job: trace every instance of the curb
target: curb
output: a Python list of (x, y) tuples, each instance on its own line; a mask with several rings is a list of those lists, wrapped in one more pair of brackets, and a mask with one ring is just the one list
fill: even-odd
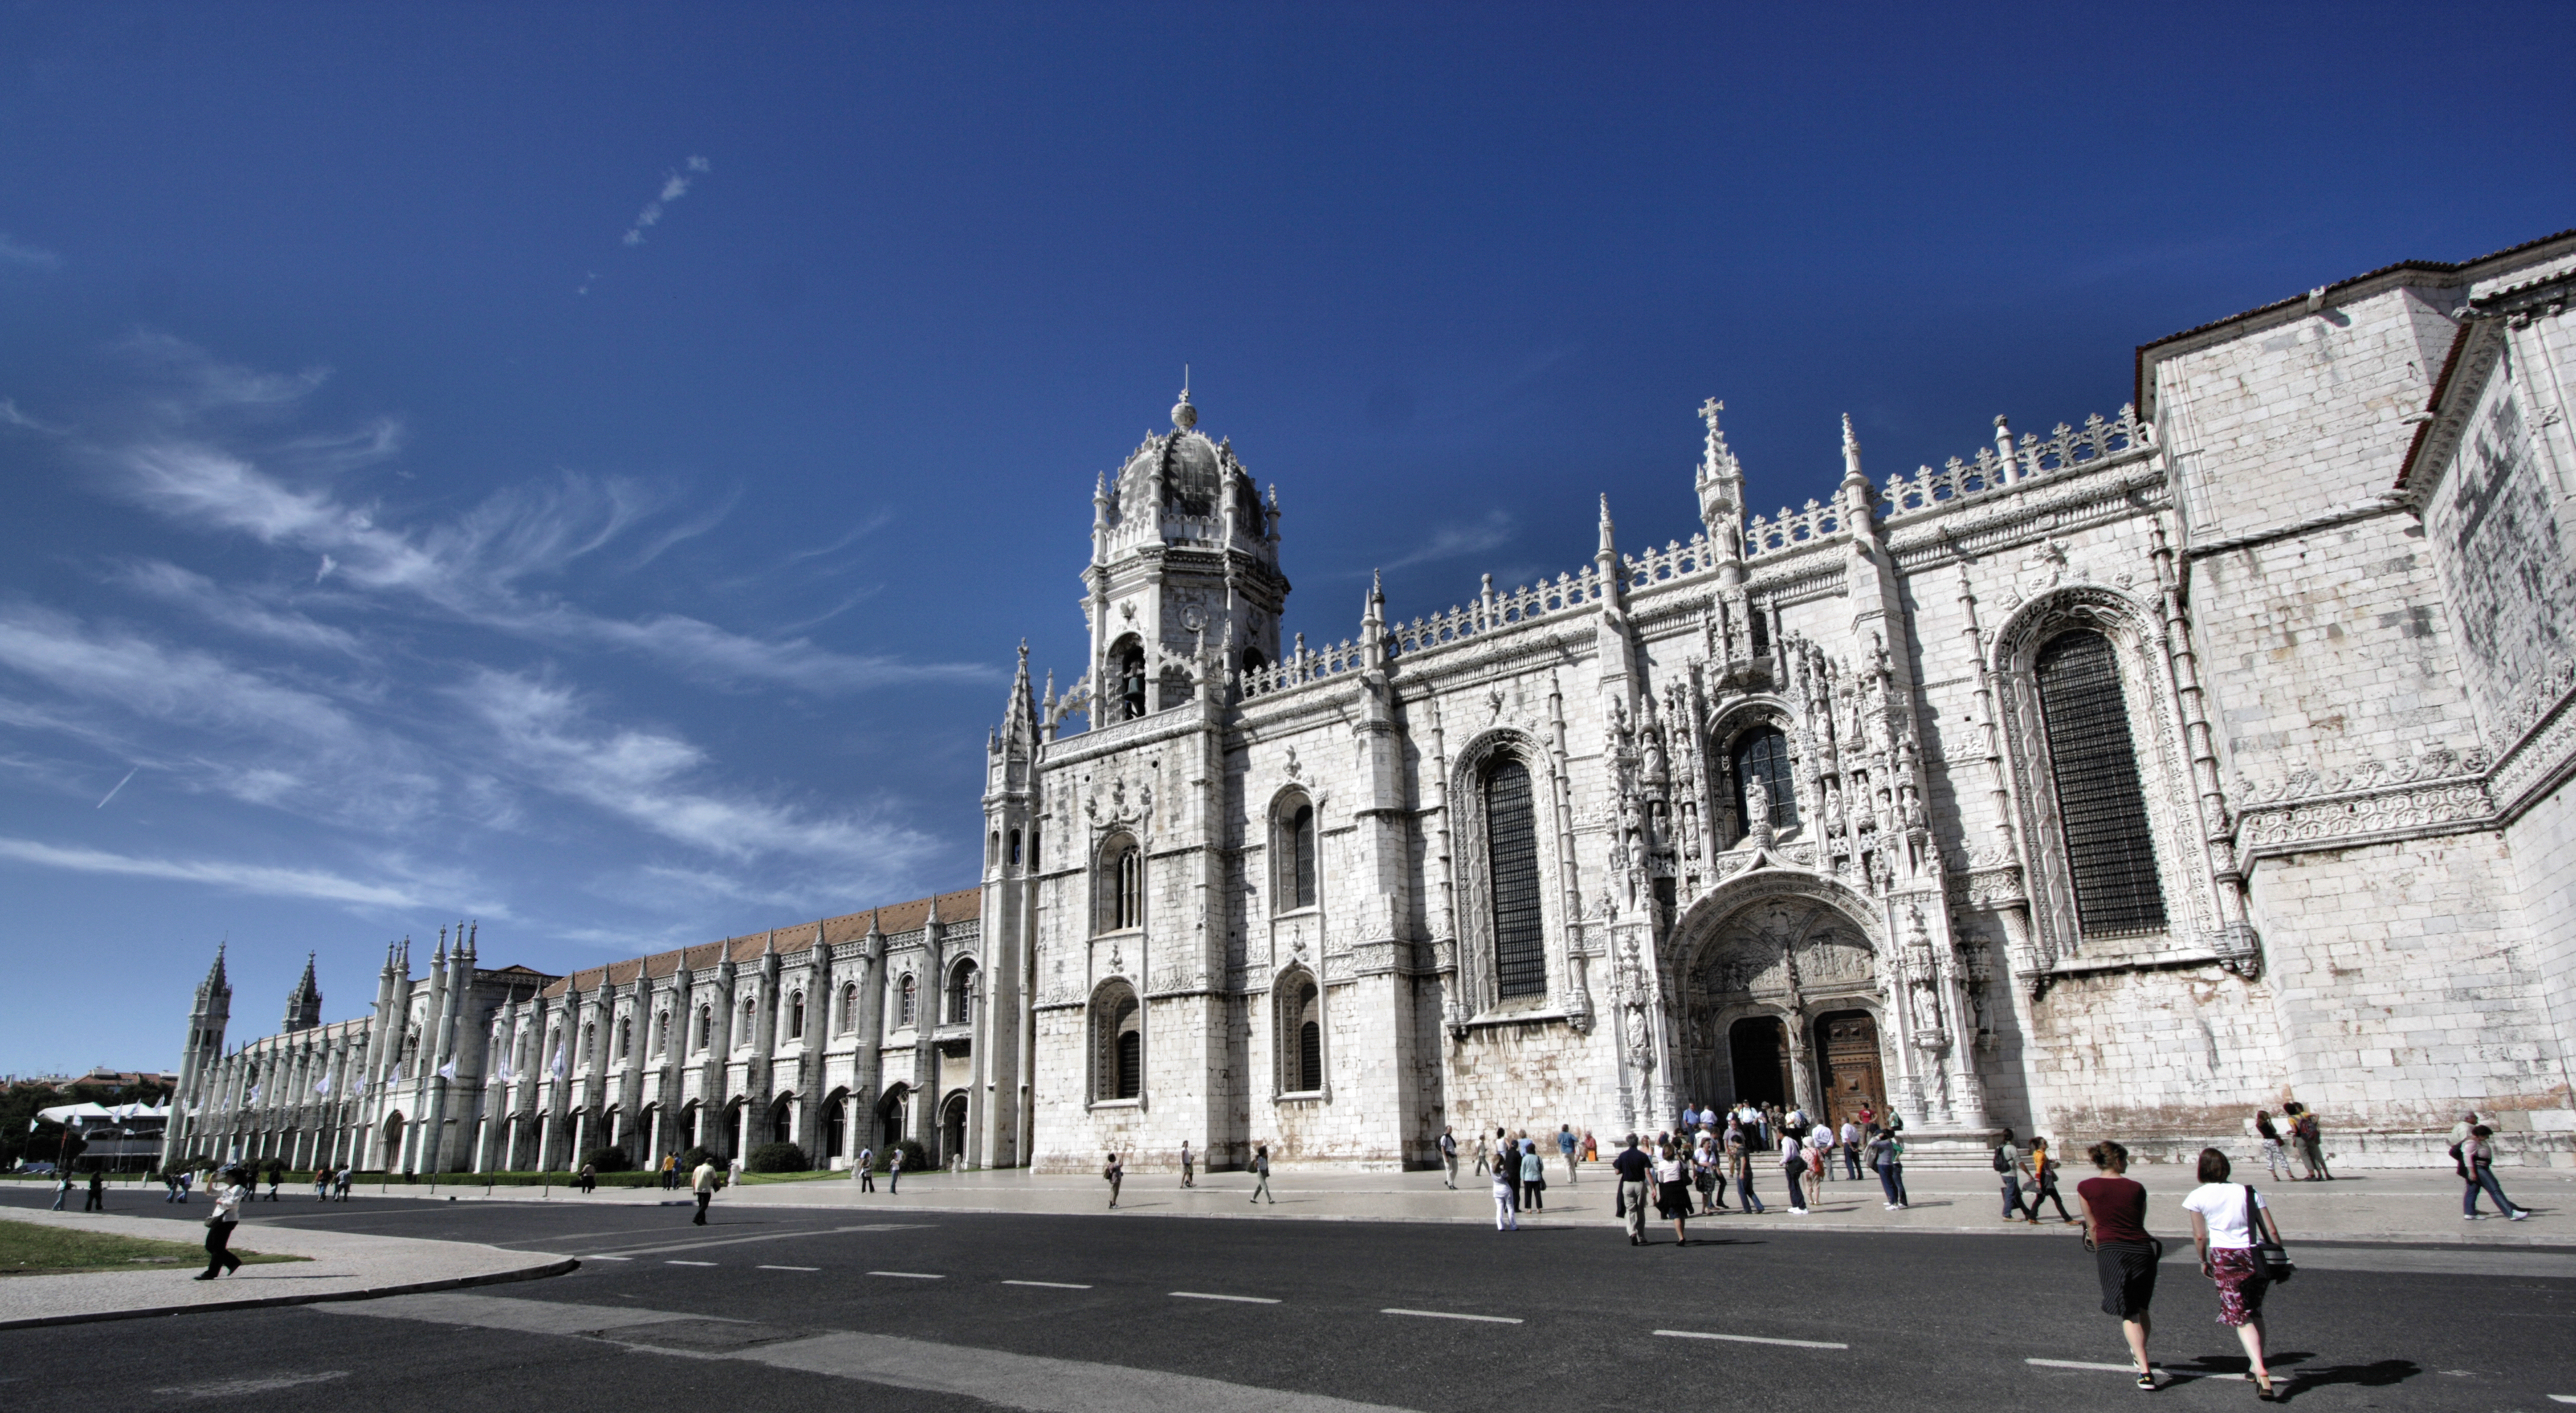
[(372, 1299), (539, 1279), (568, 1274), (579, 1268), (579, 1260), (567, 1257), (547, 1265), (494, 1273), (314, 1295), (284, 1295), (182, 1305), (0, 1320), (0, 1331), (123, 1320)]

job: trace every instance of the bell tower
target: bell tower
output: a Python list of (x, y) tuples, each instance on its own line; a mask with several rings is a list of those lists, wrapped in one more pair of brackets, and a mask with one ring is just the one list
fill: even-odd
[(1171, 412), (1171, 431), (1147, 436), (1116, 473), (1100, 476), (1095, 489), (1092, 560), (1084, 575), (1091, 644), (1092, 714), (1096, 727), (1145, 715), (1190, 699), (1198, 658), (1222, 656), (1226, 673), (1264, 668), (1279, 658), (1279, 619), (1290, 587), (1277, 568), (1279, 509), (1275, 486), (1265, 501), (1227, 441), (1212, 441), (1197, 429), (1198, 413), (1185, 386)]
[(171, 1100), (171, 1116), (165, 1127), (164, 1169), (192, 1152), (196, 1114), (205, 1102), (201, 1090), (210, 1085), (220, 1063), (232, 992), (226, 974), (222, 944), (205, 979), (196, 988), (178, 1069), (178, 1081)]
[(314, 954), (308, 952), (308, 961), (301, 978), (287, 999), (282, 1031), (287, 1033), (319, 1026), (322, 1000), (316, 978)]

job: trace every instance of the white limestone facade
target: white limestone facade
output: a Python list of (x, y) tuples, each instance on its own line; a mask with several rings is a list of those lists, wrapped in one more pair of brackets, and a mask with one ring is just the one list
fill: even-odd
[(2402, 263), (2141, 347), (2133, 404), (2040, 434), (1977, 426), (1972, 455), (1888, 475), (1843, 428), (1841, 484), (1829, 500), (1752, 517), (1718, 402), (1703, 406), (1698, 472), (1661, 507), (1580, 506), (1599, 526), (1593, 560), (1548, 580), (1408, 618), (1372, 587), (1340, 642), (1287, 634), (1280, 505), (1188, 403), (1095, 486), (1084, 600), (1089, 652), (1064, 689), (1021, 666), (988, 751), (978, 888), (558, 977), (477, 969), (468, 930), (418, 979), (397, 952), (371, 1018), (286, 1032), (227, 1052), (221, 960), (192, 1016), (172, 1151), (331, 1152), (373, 1169), (552, 1168), (609, 1143), (639, 1155), (787, 1138), (824, 1157), (910, 1135), (944, 1161), (1088, 1172), (1110, 1152), (1165, 1168), (1186, 1140), (1208, 1165), (1429, 1166), (1441, 1129), (1656, 1130), (1688, 1103), (1776, 1097), (1834, 1116), (1865, 1101), (1904, 1114), (1917, 1161), (1974, 1160), (1999, 1127), (2182, 1155), (2294, 1097), (2318, 1111), (2343, 1164), (2422, 1163), (2464, 1108), (2499, 1128), (2507, 1161), (2576, 1163), (2569, 1066), (2576, 1039), (2576, 444), (2569, 425), (2576, 232), (2462, 264)]

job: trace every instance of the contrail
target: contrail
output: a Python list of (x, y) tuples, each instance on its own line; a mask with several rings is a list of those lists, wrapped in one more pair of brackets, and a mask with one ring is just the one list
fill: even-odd
[(102, 809), (139, 771), (139, 765), (128, 771), (127, 777), (122, 778), (101, 800), (95, 808)]

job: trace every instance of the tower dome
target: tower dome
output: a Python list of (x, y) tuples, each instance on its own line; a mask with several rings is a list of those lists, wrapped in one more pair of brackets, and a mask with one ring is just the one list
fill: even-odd
[(1173, 430), (1150, 435), (1133, 451), (1113, 479), (1116, 520), (1121, 524), (1151, 506), (1190, 517), (1218, 517), (1224, 511), (1228, 484), (1232, 485), (1238, 533), (1258, 539), (1263, 531), (1257, 488), (1226, 442), (1213, 441), (1197, 428), (1198, 412), (1185, 390), (1172, 410)]

